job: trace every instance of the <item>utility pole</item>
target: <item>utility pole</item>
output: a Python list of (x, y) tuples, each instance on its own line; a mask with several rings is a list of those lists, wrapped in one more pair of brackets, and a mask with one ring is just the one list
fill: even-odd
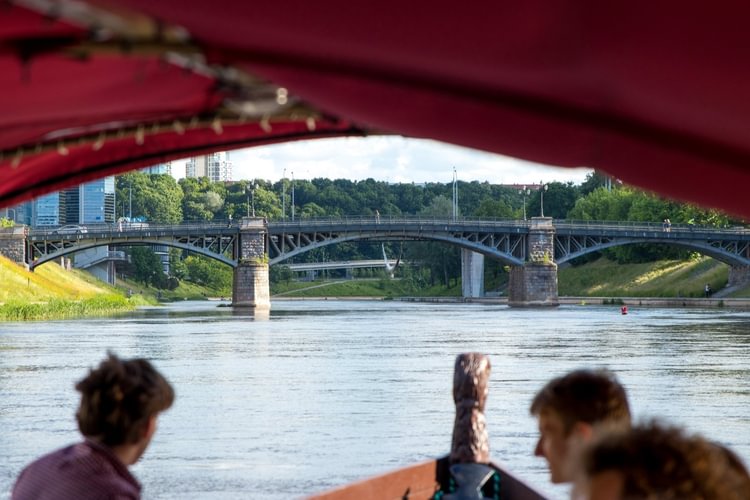
[(285, 217), (286, 196), (285, 183), (286, 179), (285, 175), (286, 171), (285, 167), (283, 170), (282, 179), (282, 220), (285, 220), (286, 216)]
[(246, 187), (247, 209), (247, 216), (249, 219), (250, 215), (250, 192), (251, 190), (250, 185), (247, 185)]
[(526, 209), (526, 199), (529, 194), (530, 194), (531, 190), (524, 185), (520, 191), (519, 189), (519, 194), (523, 195), (522, 196), (523, 204), (523, 220), (527, 220)]
[(129, 213), (128, 217), (131, 222), (132, 222), (132, 177), (130, 178), (129, 187)]
[(458, 201), (457, 178), (457, 174), (455, 166), (453, 168), (453, 207), (452, 214), (453, 220), (457, 220), (458, 210)]
[(292, 188), (291, 197), (291, 218), (293, 222), (295, 218), (295, 188), (294, 173), (292, 170), (291, 175)]

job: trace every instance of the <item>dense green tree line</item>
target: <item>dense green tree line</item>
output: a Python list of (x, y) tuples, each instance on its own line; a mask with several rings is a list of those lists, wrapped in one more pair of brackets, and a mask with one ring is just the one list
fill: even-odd
[[(273, 220), (333, 216), (395, 216), (416, 215), (432, 217), (450, 217), (452, 213), (452, 183), (392, 184), (371, 179), (356, 181), (342, 179), (282, 180), (275, 182), (258, 179), (233, 182), (212, 182), (205, 178), (187, 178), (176, 181), (170, 176), (134, 172), (117, 178), (117, 217), (132, 217), (156, 223), (178, 223), (182, 221), (210, 221), (235, 219), (253, 214)], [(708, 210), (662, 198), (609, 180), (603, 174), (593, 173), (581, 184), (550, 182), (544, 190), (536, 189), (525, 195), (520, 189), (483, 182), (458, 182), (458, 211), (461, 216), (478, 217), (517, 218), (537, 216), (544, 212), (545, 216), (561, 219), (660, 222), (667, 218), (674, 224), (690, 224), (722, 227), (741, 223), (716, 210)], [(460, 256), (457, 248), (428, 242), (387, 243), (384, 248), (388, 256), (420, 261), (428, 272), (423, 279), (431, 284), (442, 283), (451, 287), (460, 278)], [(212, 286), (232, 279), (221, 264), (199, 257), (189, 257), (178, 252), (170, 256), (172, 278), (187, 279)], [(335, 246), (320, 248), (298, 256), (296, 261), (350, 260), (382, 258), (381, 243), (349, 242)], [(621, 262), (635, 262), (688, 256), (684, 250), (652, 245), (631, 245), (605, 250), (607, 256)], [(163, 287), (174, 283), (155, 276), (154, 258), (138, 255), (139, 279)], [(487, 262), (494, 273), (501, 269), (500, 264)]]

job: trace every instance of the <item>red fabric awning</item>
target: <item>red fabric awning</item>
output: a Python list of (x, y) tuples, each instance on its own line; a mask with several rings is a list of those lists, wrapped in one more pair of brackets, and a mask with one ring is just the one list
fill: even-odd
[[(750, 177), (750, 67), (744, 64), (750, 51), (746, 25), (750, 4), (735, 1), (719, 5), (669, 1), (643, 5), (617, 0), (606, 2), (479, 2), (469, 6), (388, 0), (366, 4), (340, 0), (318, 2), (218, 0), (207, 2), (183, 0), (116, 0), (107, 4), (147, 15), (165, 25), (183, 27), (209, 64), (235, 68), (282, 86), (328, 118), (312, 130), (303, 126), (305, 119), (286, 116), (282, 123), (298, 123), (295, 138), (376, 130), (430, 138), (555, 165), (596, 167), (641, 188), (750, 216), (743, 194)], [(83, 162), (48, 151), (13, 168), (13, 150), (21, 146), (27, 155), (35, 143), (54, 144), (54, 133), (92, 130), (102, 123), (122, 122), (123, 127), (210, 115), (232, 98), (252, 99), (252, 91), (221, 84), (215, 77), (165, 62), (164, 57), (97, 54), (83, 60), (70, 59), (68, 51), (43, 49), (92, 39), (88, 31), (11, 6), (15, 23), (0, 17), (0, 138), (5, 157), (0, 166), (0, 205), (96, 175), (142, 165), (145, 156), (174, 157), (193, 148), (226, 149), (221, 140), (208, 140), (209, 134), (180, 136), (181, 146), (148, 135), (153, 151), (145, 155), (135, 147), (131, 165), (125, 152), (114, 164), (104, 153), (89, 149)], [(237, 126), (231, 144), (248, 145), (291, 138), (257, 126)], [(40, 52), (25, 67), (19, 64), (19, 40), (35, 40)]]

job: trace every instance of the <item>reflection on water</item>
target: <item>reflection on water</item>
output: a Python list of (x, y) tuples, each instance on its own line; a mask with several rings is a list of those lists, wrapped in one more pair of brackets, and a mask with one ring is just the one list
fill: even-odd
[(531, 396), (551, 377), (573, 368), (606, 366), (616, 371), (627, 387), (637, 417), (661, 416), (733, 447), (746, 461), (750, 460), (750, 368), (747, 361), (750, 342), (750, 314), (723, 310), (633, 309), (624, 317), (617, 307), (570, 306), (552, 310), (513, 310), (499, 305), (332, 301), (275, 301), (271, 313), (258, 315), (206, 302), (184, 302), (161, 308), (149, 308), (121, 318), (39, 323), (8, 323), (0, 325), (0, 495), (7, 496), (16, 474), (32, 457), (78, 439), (74, 417), (77, 396), (72, 385), (110, 349), (123, 356), (146, 356), (177, 386), (176, 406), (162, 416), (154, 442), (134, 471), (143, 482), (145, 498), (176, 499), (283, 498), (296, 497), (448, 452), (454, 411), (451, 394), (453, 360), (459, 352), (480, 351), (489, 354), (493, 365), (487, 413), (493, 456), (555, 498), (567, 498), (567, 488), (548, 485), (543, 461), (532, 455), (536, 437), (535, 421), (527, 414)]

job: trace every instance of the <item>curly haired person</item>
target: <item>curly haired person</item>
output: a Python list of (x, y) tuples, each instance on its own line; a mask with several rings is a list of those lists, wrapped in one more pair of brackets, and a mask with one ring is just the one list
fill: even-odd
[(12, 500), (81, 499), (141, 499), (141, 486), (128, 469), (142, 456), (156, 431), (158, 414), (171, 407), (174, 400), (174, 390), (167, 380), (145, 359), (122, 360), (111, 354), (74, 387), (81, 393), (81, 401), (76, 416), (79, 429), (85, 440), (48, 454), (31, 463), (19, 475), (12, 493)]

